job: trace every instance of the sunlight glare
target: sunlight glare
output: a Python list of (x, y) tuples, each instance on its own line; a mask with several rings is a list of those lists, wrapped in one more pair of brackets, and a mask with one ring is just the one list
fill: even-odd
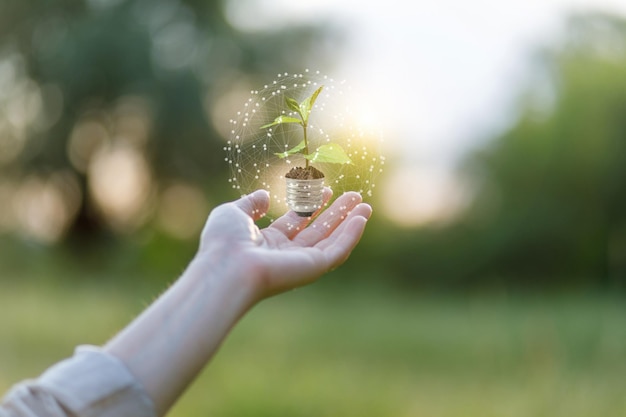
[(152, 188), (152, 178), (148, 164), (142, 153), (135, 148), (122, 142), (101, 148), (93, 157), (88, 171), (89, 189), (95, 201), (113, 228), (121, 232), (127, 232), (140, 225), (145, 218), (146, 213)]
[(453, 176), (446, 171), (438, 169), (423, 169), (412, 167), (400, 167), (386, 175), (382, 190), (383, 197), (382, 206), (385, 215), (400, 226), (411, 227), (433, 224), (444, 224), (454, 219), (467, 205), (469, 198), (468, 187), (463, 185), (459, 179)]
[(167, 186), (161, 194), (158, 209), (158, 221), (159, 225), (166, 233), (175, 238), (183, 240), (197, 237), (207, 217), (209, 210), (209, 206), (203, 192), (200, 188), (181, 182), (177, 182)]
[(80, 206), (80, 192), (75, 176), (68, 172), (58, 172), (45, 178), (34, 176), (29, 177), (20, 184), (12, 199), (13, 216), (16, 220), (18, 232), (30, 239), (47, 244), (58, 242), (71, 224)]

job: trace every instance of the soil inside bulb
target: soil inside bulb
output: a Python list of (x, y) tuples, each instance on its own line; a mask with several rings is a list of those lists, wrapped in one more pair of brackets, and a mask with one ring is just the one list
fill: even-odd
[(320, 179), (325, 177), (324, 173), (312, 166), (308, 166), (307, 168), (300, 167), (296, 167), (292, 168), (289, 172), (285, 174), (285, 178), (304, 180)]

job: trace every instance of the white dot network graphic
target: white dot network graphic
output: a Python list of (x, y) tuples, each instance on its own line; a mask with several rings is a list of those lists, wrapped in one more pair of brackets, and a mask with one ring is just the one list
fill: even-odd
[(301, 73), (282, 73), (259, 89), (250, 91), (250, 96), (230, 121), (231, 128), (229, 138), (224, 149), (226, 153), (225, 160), (230, 169), (229, 185), (240, 195), (245, 195), (259, 189), (265, 189), (270, 192), (271, 200), (270, 218), (280, 215), (287, 210), (285, 186), (285, 174), (292, 168), (306, 165), (303, 155), (295, 154), (282, 158), (277, 155), (291, 149), (303, 140), (302, 127), (295, 123), (282, 124), (268, 128), (261, 128), (280, 116), (292, 116), (285, 100), (291, 98), (299, 102), (311, 95), (318, 87), (323, 87), (310, 113), (308, 125), (308, 142), (313, 149), (325, 144), (338, 144), (345, 150), (352, 162), (348, 164), (313, 163), (314, 167), (325, 174), (325, 185), (331, 188), (335, 198), (348, 190), (359, 192), (366, 199), (372, 196), (376, 188), (376, 179), (383, 170), (385, 158), (381, 153), (382, 132), (371, 131), (360, 126), (352, 110), (348, 84), (343, 81), (338, 81), (317, 71), (306, 70)]

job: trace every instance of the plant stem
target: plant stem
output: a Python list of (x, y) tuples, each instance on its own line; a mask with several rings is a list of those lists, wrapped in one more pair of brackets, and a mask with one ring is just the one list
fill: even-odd
[[(304, 150), (303, 148), (304, 155), (309, 155), (308, 143), (307, 138), (307, 123), (303, 121), (303, 134), (304, 146)], [(305, 157), (305, 168), (309, 168), (309, 159)]]

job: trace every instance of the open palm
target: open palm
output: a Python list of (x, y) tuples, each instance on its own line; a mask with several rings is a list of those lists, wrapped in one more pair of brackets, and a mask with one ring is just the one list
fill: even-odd
[[(273, 222), (270, 226), (261, 230), (253, 223), (266, 213), (269, 207), (269, 194), (263, 190), (259, 190), (236, 201), (219, 206), (211, 213), (202, 233), (199, 256), (217, 257), (229, 268), (235, 268), (242, 279), (249, 281), (260, 298), (265, 297), (312, 282), (324, 273), (338, 266), (345, 261), (359, 240), (372, 211), (370, 206), (364, 203), (359, 193), (349, 192), (337, 198), (332, 205), (318, 215), (310, 225), (311, 218), (304, 218), (291, 211)], [(326, 202), (331, 198), (332, 192), (327, 188), (324, 194)]]

